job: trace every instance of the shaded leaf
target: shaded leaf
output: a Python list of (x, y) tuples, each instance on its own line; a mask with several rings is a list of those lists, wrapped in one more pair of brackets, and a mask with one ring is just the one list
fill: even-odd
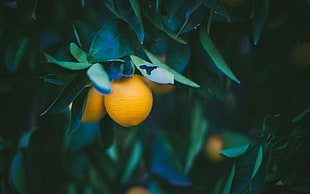
[(293, 118), (291, 122), (295, 123), (301, 121), (303, 119), (304, 119), (305, 116), (310, 112), (310, 108), (307, 109)]
[(57, 85), (64, 85), (64, 83), (57, 80), (57, 76), (54, 74), (46, 74), (48, 75), (41, 76), (38, 78), (44, 80), (45, 82)]
[(73, 101), (72, 106), (70, 120), (70, 124), (68, 128), (68, 133), (69, 135), (73, 133), (79, 128), (81, 121), (82, 116), (84, 111), (84, 105), (86, 101), (89, 88), (84, 88), (83, 90), (77, 98)]
[(87, 53), (80, 48), (74, 43), (70, 43), (70, 48), (69, 46), (70, 52), (72, 55), (78, 62), (83, 63), (88, 63), (87, 57)]
[(20, 139), (18, 146), (19, 144), (19, 148), (27, 148), (29, 146), (31, 137), (33, 133), (38, 129), (36, 128), (31, 128), (30, 130), (24, 133)]
[(234, 147), (227, 149), (221, 150), (219, 153), (227, 157), (237, 157), (241, 155), (246, 152), (250, 145), (248, 144), (245, 145)]
[(260, 144), (256, 159), (254, 167), (251, 178), (252, 180), (253, 178), (256, 174), (262, 163), (263, 155), (263, 149), (261, 145)]
[(64, 88), (52, 103), (41, 115), (42, 116), (47, 113), (54, 114), (61, 112), (63, 112), (76, 97), (81, 93), (84, 88), (87, 83), (88, 85), (89, 80), (85, 73), (86, 72), (80, 72), (80, 73), (76, 75), (74, 79), (67, 85)]
[(252, 30), (254, 41), (254, 45), (258, 45), (257, 44), (259, 40), (268, 15), (269, 4), (269, 0), (254, 0), (254, 10), (253, 8), (254, 13), (253, 14), (254, 16), (252, 24)]
[(208, 7), (212, 11), (216, 11), (216, 13), (221, 15), (229, 22), (231, 22), (230, 16), (229, 15), (222, 1), (223, 0), (202, 0), (202, 3)]
[(236, 77), (229, 67), (224, 59), (220, 53), (217, 49), (213, 42), (210, 38), (206, 31), (206, 26), (202, 26), (199, 32), (200, 41), (204, 49), (209, 55), (214, 63), (218, 69), (228, 77), (237, 83), (241, 83), (240, 82)]
[(208, 123), (205, 119), (203, 115), (202, 105), (196, 101), (195, 102), (193, 106), (192, 119), (191, 130), (190, 139), (190, 143), (186, 161), (185, 166), (185, 173), (189, 172), (194, 162), (195, 158), (200, 151), (203, 147), (206, 134), (207, 134), (208, 128)]
[(172, 148), (164, 137), (165, 136), (156, 136), (154, 142), (152, 146), (151, 168), (152, 172), (153, 172), (164, 179), (172, 184), (176, 185), (185, 186), (189, 186), (191, 183), (185, 175), (180, 165), (179, 161), (174, 153)]
[(237, 147), (238, 146), (242, 146), (246, 144), (250, 144), (252, 143), (250, 139), (246, 136), (240, 133), (233, 133), (229, 131), (225, 131), (223, 132), (224, 142), (224, 147), (228, 149), (229, 148)]
[(46, 53), (42, 52), (46, 59), (48, 63), (54, 63), (64, 68), (72, 70), (82, 70), (87, 68), (91, 66), (93, 64), (91, 64), (87, 62), (79, 63), (81, 62), (75, 62), (63, 61), (59, 61), (53, 57), (49, 55)]
[(174, 75), (168, 71), (156, 65), (150, 63), (134, 55), (132, 55), (130, 56), (131, 60), (138, 70), (148, 79), (157, 83), (169, 83), (173, 84), (174, 82)]
[(177, 72), (165, 64), (161, 62), (158, 58), (151, 53), (146, 50), (144, 50), (146, 54), (153, 64), (159, 66), (161, 68), (166, 70), (174, 75), (174, 79), (179, 82), (183, 84), (197, 88), (200, 87), (199, 85), (185, 77), (181, 74)]
[(122, 74), (123, 74), (123, 70), (124, 66), (122, 63), (110, 63), (108, 71), (108, 74), (111, 79), (117, 79), (121, 78)]
[(103, 94), (109, 94), (111, 91), (110, 80), (108, 75), (104, 68), (103, 68), (101, 64), (97, 63), (96, 63), (90, 67), (87, 72), (87, 74), (90, 80), (92, 81), (93, 85), (97, 91)]
[(132, 60), (126, 60), (124, 64), (123, 71), (123, 76), (125, 77), (129, 77), (133, 76), (133, 75), (135, 71), (135, 65), (130, 61)]
[(27, 183), (25, 175), (25, 171), (26, 171), (24, 167), (25, 158), (23, 156), (21, 151), (19, 151), (14, 157), (11, 164), (10, 169), (10, 178), (14, 186), (19, 193), (23, 194), (27, 194)]
[(88, 58), (90, 62), (103, 62), (107, 61), (111, 59), (115, 59), (123, 57), (132, 54), (134, 49), (137, 45), (137, 42), (135, 36), (132, 31), (126, 23), (121, 20), (115, 19), (111, 20), (100, 29), (97, 33), (92, 42), (89, 52)]
[(128, 160), (128, 162), (126, 166), (126, 169), (122, 177), (122, 181), (125, 182), (127, 182), (130, 178), (132, 175), (134, 171), (137, 167), (141, 159), (143, 153), (143, 149), (141, 141), (137, 140), (133, 146), (130, 156)]
[(230, 194), (231, 192), (232, 183), (235, 175), (235, 170), (236, 168), (235, 163), (232, 167), (230, 174), (223, 189), (223, 192), (221, 193), (226, 194)]

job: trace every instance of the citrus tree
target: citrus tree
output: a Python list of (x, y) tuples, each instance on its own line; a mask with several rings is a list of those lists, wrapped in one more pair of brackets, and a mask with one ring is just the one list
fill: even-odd
[(304, 0), (143, 0), (68, 0), (64, 1), (20, 0), (1, 0), (0, 5), (0, 92), (1, 96), (0, 159), (0, 193), (99, 193), (126, 194), (203, 193), (310, 193), (309, 151), (310, 109), (309, 105), (310, 93), (310, 1)]

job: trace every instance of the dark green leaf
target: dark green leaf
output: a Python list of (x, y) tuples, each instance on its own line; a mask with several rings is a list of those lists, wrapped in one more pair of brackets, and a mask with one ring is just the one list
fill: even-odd
[(78, 62), (83, 63), (88, 63), (87, 57), (87, 53), (80, 48), (74, 43), (71, 43), (70, 46), (70, 52), (72, 55)]
[(231, 22), (230, 16), (229, 15), (222, 1), (223, 0), (202, 0), (202, 3), (208, 7), (212, 11), (216, 11), (216, 14), (220, 14), (221, 15), (229, 22)]
[(140, 5), (138, 0), (116, 0), (115, 3), (117, 4), (120, 15), (121, 13), (121, 18), (128, 23), (131, 29), (135, 32), (140, 43), (143, 44), (144, 36), (144, 31), (142, 22), (142, 18), (140, 9)]
[(269, 4), (269, 0), (254, 0), (254, 10), (253, 8), (254, 14), (253, 14), (254, 16), (252, 26), (253, 35), (254, 41), (254, 45), (258, 45), (257, 44), (259, 40), (264, 26), (268, 15)]
[(87, 93), (88, 95), (89, 88), (84, 88), (83, 90), (77, 98), (73, 101), (71, 110), (70, 123), (68, 130), (68, 133), (69, 135), (73, 133), (79, 128), (81, 121), (82, 116), (84, 109), (84, 105), (87, 98)]
[(57, 76), (54, 74), (47, 74), (49, 75), (40, 76), (39, 79), (41, 79), (48, 83), (49, 83), (57, 85), (64, 85), (64, 83), (57, 80)]
[(291, 122), (295, 123), (302, 120), (310, 111), (310, 108), (307, 109), (301, 113), (294, 117), (294, 120), (293, 118)]
[(223, 192), (221, 193), (226, 194), (230, 194), (231, 192), (232, 183), (235, 175), (235, 170), (236, 168), (235, 163), (232, 167), (230, 174), (223, 189)]
[(46, 53), (42, 52), (44, 55), (48, 63), (54, 63), (64, 68), (72, 70), (80, 70), (85, 69), (91, 66), (93, 64), (91, 64), (87, 62), (79, 63), (81, 62), (75, 62), (63, 61), (59, 61), (53, 57), (49, 55)]
[(167, 65), (178, 72), (178, 73), (182, 73), (185, 69), (188, 66), (191, 54), (191, 50), (189, 45), (180, 44), (176, 42), (172, 42), (167, 45), (166, 62)]
[(61, 112), (65, 110), (74, 99), (81, 93), (84, 88), (87, 83), (88, 85), (89, 80), (85, 73), (86, 72), (80, 72), (80, 73), (76, 75), (74, 79), (66, 86), (65, 87), (53, 102), (41, 115), (42, 116), (47, 113), (49, 113), (53, 114)]
[(104, 68), (103, 68), (101, 64), (97, 63), (96, 63), (90, 67), (87, 72), (87, 74), (90, 80), (92, 81), (93, 85), (96, 89), (98, 91), (103, 94), (109, 94), (111, 91), (110, 80), (108, 75)]
[(30, 130), (24, 133), (20, 139), (19, 144), (19, 148), (27, 148), (29, 146), (31, 137), (33, 133), (38, 129), (34, 128), (31, 128)]
[(133, 76), (133, 75), (135, 71), (135, 65), (130, 61), (132, 60), (126, 60), (124, 64), (123, 71), (123, 76), (125, 77), (129, 77)]
[(252, 180), (256, 174), (262, 163), (263, 155), (263, 149), (261, 145), (260, 144), (259, 148), (255, 163), (251, 178)]
[(155, 137), (154, 143), (152, 147), (151, 168), (152, 172), (156, 174), (172, 184), (176, 185), (185, 186), (189, 186), (191, 183), (188, 179), (184, 174), (179, 162), (181, 160), (178, 160), (171, 146), (164, 137), (165, 136), (159, 136)]
[(209, 55), (214, 63), (218, 69), (228, 77), (237, 83), (241, 83), (240, 82), (236, 77), (229, 67), (224, 59), (220, 53), (217, 49), (213, 42), (210, 38), (206, 31), (206, 26), (202, 26), (199, 32), (200, 41), (204, 49)]
[(259, 194), (263, 192), (264, 187), (267, 175), (269, 168), (272, 153), (271, 144), (269, 143), (264, 143), (266, 144), (262, 144), (263, 152), (263, 157), (261, 166), (252, 180), (250, 184), (250, 194)]
[(132, 54), (134, 49), (137, 47), (137, 42), (135, 36), (133, 32), (126, 23), (121, 20), (114, 19), (110, 21), (99, 30), (96, 35), (91, 45), (88, 58), (90, 62), (103, 62), (107, 61), (111, 59), (115, 59), (123, 57)]
[(134, 55), (132, 55), (130, 56), (131, 60), (138, 70), (147, 78), (152, 81), (159, 83), (169, 83), (173, 84), (174, 82), (174, 75), (168, 71), (158, 66), (152, 64)]
[(231, 148), (239, 146), (244, 146), (246, 144), (251, 144), (251, 140), (247, 137), (244, 135), (240, 133), (233, 133), (229, 131), (225, 131), (224, 133), (223, 131), (224, 143), (224, 147), (228, 149), (229, 148)]
[(10, 44), (7, 49), (6, 55), (5, 56), (5, 60), (7, 67), (10, 72), (15, 72), (21, 64), (22, 63), (24, 63), (27, 58), (25, 58), (30, 56), (27, 56), (27, 52), (29, 48), (30, 40), (29, 38), (24, 38), (24, 39), (15, 45), (16, 44)]
[(237, 157), (241, 155), (245, 152), (246, 152), (250, 145), (248, 144), (245, 145), (234, 147), (227, 149), (221, 150), (219, 153), (227, 157)]
[(19, 193), (23, 194), (27, 194), (27, 183), (25, 175), (25, 170), (24, 165), (25, 159), (21, 151), (19, 151), (14, 157), (11, 164), (10, 169), (10, 178), (14, 186), (18, 192)]
[(121, 78), (122, 74), (123, 74), (123, 70), (124, 66), (123, 63), (110, 63), (108, 71), (108, 76), (112, 79), (117, 79)]
[(129, 181), (134, 171), (137, 167), (141, 159), (143, 153), (143, 149), (142, 144), (140, 140), (137, 140), (133, 146), (130, 156), (128, 160), (128, 162), (126, 166), (126, 169), (122, 177), (122, 181), (125, 182)]
[(203, 115), (202, 104), (201, 104), (197, 101), (196, 100), (193, 106), (192, 119), (191, 130), (190, 139), (190, 143), (186, 161), (185, 166), (185, 173), (188, 173), (190, 170), (198, 153), (200, 152), (204, 144), (204, 142), (208, 129), (208, 123), (205, 119)]
[(168, 66), (160, 61), (158, 58), (151, 53), (146, 50), (144, 50), (146, 54), (153, 64), (158, 66), (163, 69), (166, 70), (174, 75), (174, 79), (179, 82), (183, 84), (197, 88), (199, 87), (199, 85), (185, 77), (181, 74), (177, 72), (173, 69)]

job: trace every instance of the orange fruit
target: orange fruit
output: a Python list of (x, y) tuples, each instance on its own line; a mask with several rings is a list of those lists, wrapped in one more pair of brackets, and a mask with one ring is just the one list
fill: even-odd
[(310, 67), (310, 42), (305, 41), (300, 45), (295, 46), (292, 51), (291, 54), (291, 61), (294, 66), (301, 68), (305, 68)]
[(163, 94), (168, 93), (175, 89), (175, 86), (171, 84), (160, 84), (152, 81), (143, 76), (142, 78), (143, 80), (150, 89), (155, 93), (159, 94)]
[(205, 153), (208, 158), (215, 162), (220, 162), (224, 160), (226, 158), (217, 152), (224, 149), (224, 141), (222, 136), (220, 135), (211, 135), (207, 140), (205, 144)]
[(146, 85), (142, 79), (140, 75), (135, 75), (131, 77), (123, 77), (119, 79), (113, 80), (111, 81), (111, 85), (112, 91), (109, 95), (105, 96), (104, 102), (107, 112), (112, 119), (117, 123), (125, 127), (134, 126), (139, 124), (146, 119), (150, 112), (152, 108), (153, 100), (152, 92)]
[(88, 123), (92, 122), (96, 122), (103, 118), (106, 114), (106, 111), (104, 105), (104, 96), (100, 93), (93, 87), (92, 86), (89, 90), (86, 103), (82, 117), (81, 121), (84, 122)]
[(244, 4), (246, 4), (244, 3), (248, 0), (223, 0), (223, 3), (229, 6), (236, 7), (238, 7)]
[(146, 188), (139, 186), (134, 186), (136, 187), (132, 187), (125, 192), (125, 194), (150, 194), (149, 190), (146, 189)]

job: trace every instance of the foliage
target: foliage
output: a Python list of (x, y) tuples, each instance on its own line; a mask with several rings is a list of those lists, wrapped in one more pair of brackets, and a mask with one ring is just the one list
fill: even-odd
[[(298, 46), (310, 41), (310, 1), (298, 0), (248, 0), (238, 7), (232, 7), (219, 0), (126, 0), (60, 1), (23, 0), (17, 1), (2, 0), (0, 4), (0, 105), (2, 109), (0, 124), (0, 193), (123, 193), (133, 186), (143, 186), (153, 193), (309, 193), (309, 142), (310, 117), (309, 100), (310, 66), (298, 67), (292, 59), (292, 51)], [(111, 92), (110, 81), (124, 76), (131, 77), (134, 73), (143, 75), (154, 82), (175, 84), (176, 88), (170, 94), (154, 94), (153, 110), (147, 120), (137, 126), (125, 128), (117, 124), (108, 116), (96, 123), (82, 123), (81, 118), (90, 83), (105, 96)], [(214, 134), (222, 134), (225, 149), (219, 152), (226, 157), (225, 161), (216, 163), (204, 155), (204, 144), (207, 138)], [(72, 102), (72, 109), (67, 108)]]

